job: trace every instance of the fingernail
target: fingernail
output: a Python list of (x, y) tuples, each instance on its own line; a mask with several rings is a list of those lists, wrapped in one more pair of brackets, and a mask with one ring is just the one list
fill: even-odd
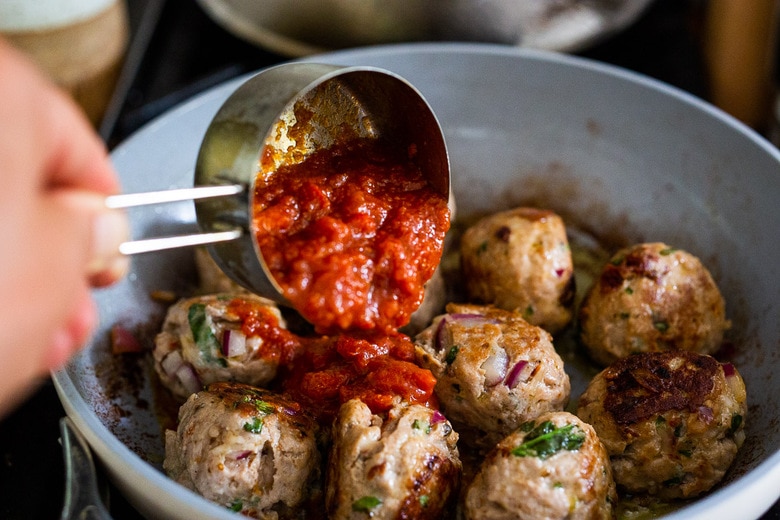
[(108, 285), (123, 277), (129, 266), (129, 259), (118, 251), (121, 243), (128, 240), (129, 234), (129, 225), (126, 215), (120, 210), (104, 210), (97, 213), (93, 220), (92, 251), (91, 259), (87, 267), (87, 273), (92, 284), (96, 286)]

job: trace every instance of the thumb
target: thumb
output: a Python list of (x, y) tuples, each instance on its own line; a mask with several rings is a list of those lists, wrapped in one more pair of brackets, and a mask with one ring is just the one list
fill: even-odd
[(85, 229), (81, 236), (81, 251), (86, 253), (82, 271), (91, 286), (98, 287), (112, 284), (121, 278), (127, 271), (130, 260), (119, 252), (119, 245), (129, 238), (129, 223), (123, 211), (106, 208), (104, 195), (83, 190), (63, 189), (51, 191), (50, 200), (60, 211), (65, 213), (64, 217), (76, 218), (84, 223)]

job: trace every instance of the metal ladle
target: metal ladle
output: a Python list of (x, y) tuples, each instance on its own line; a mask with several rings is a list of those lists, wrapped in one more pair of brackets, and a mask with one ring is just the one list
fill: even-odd
[(450, 172), (448, 155), (441, 128), (431, 108), (419, 92), (408, 82), (392, 72), (372, 67), (349, 67), (312, 63), (289, 63), (264, 70), (243, 83), (223, 104), (207, 128), (197, 158), (193, 189), (145, 194), (120, 195), (108, 200), (115, 207), (190, 199), (195, 200), (196, 215), (202, 234), (125, 243), (127, 254), (172, 247), (206, 244), (215, 262), (231, 279), (251, 291), (283, 304), (288, 303), (266, 265), (255, 239), (252, 214), (255, 184), (258, 175), (271, 175), (279, 166), (299, 163), (315, 151), (357, 138), (375, 139), (404, 147), (414, 146), (419, 167), (434, 189), (449, 199), (450, 189)]

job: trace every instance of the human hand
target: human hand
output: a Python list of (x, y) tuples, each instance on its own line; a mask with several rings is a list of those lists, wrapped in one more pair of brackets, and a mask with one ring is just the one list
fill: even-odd
[(0, 210), (0, 297), (3, 301), (0, 317), (0, 415), (4, 414), (31, 389), (39, 378), (62, 365), (86, 340), (97, 322), (97, 312), (90, 294), (90, 287), (108, 285), (119, 279), (127, 269), (127, 260), (118, 254), (118, 245), (129, 234), (125, 215), (105, 208), (104, 197), (119, 190), (118, 181), (104, 146), (76, 105), (48, 81), (20, 54), (4, 42), (0, 41)]

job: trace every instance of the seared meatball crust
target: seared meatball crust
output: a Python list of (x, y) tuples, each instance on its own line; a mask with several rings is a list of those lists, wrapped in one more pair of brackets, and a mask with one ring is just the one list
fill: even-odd
[(553, 347), (551, 335), (547, 331), (524, 320), (519, 313), (498, 309), (494, 307), (452, 303), (447, 306), (447, 314), (437, 317), (430, 326), (415, 338), (417, 362), (432, 372), (437, 380), (435, 391), (443, 409), (460, 433), (473, 428), (478, 434), (468, 436), (467, 442), (490, 447), (524, 423), (546, 412), (562, 410), (569, 401), (570, 381), (561, 358)]
[(466, 230), (461, 239), (460, 247), (463, 276), (466, 291), (470, 300), (495, 306), (510, 311), (519, 311), (528, 322), (542, 327), (554, 335), (572, 320), (575, 289), (575, 283), (572, 257), (564, 223), (560, 216), (549, 210), (522, 207), (487, 216)]
[(168, 475), (179, 483), (212, 501), (256, 518), (271, 519), (296, 517), (318, 489), (321, 466), (316, 422), (297, 404), (277, 394), (242, 384), (221, 382), (212, 384), (205, 390), (192, 395), (180, 409), (178, 431), (167, 430), (166, 435), (166, 457), (163, 465)]
[(299, 344), (296, 336), (286, 330), (286, 323), (275, 302), (247, 293), (220, 293), (181, 300), (169, 308), (161, 332), (156, 335), (153, 353), (155, 369), (162, 383), (181, 401), (211, 382), (234, 381), (264, 387), (273, 380), (280, 366), (291, 359)]
[(457, 447), (458, 435), (441, 413), (421, 405), (398, 402), (387, 414), (374, 415), (362, 401), (353, 398), (342, 405), (333, 427), (326, 491), (327, 516), (332, 520), (397, 519), (439, 519), (448, 505), (449, 499), (456, 495), (461, 471), (461, 464)]
[(464, 512), (467, 520), (609, 519), (613, 518), (617, 497), (608, 455), (592, 427), (568, 412), (549, 412), (524, 425), (501, 441), (486, 457), (465, 495)]
[(721, 346), (724, 332), (731, 326), (725, 315), (725, 302), (710, 273), (698, 258), (685, 251), (657, 242), (638, 244), (618, 251), (604, 267), (601, 275), (585, 297), (579, 313), (580, 337), (590, 356), (603, 367), (630, 354), (677, 349), (712, 355)]
[(746, 390), (741, 376), (731, 364), (722, 365), (712, 357), (685, 351), (667, 351), (634, 355), (615, 363), (598, 374), (579, 399), (577, 415), (594, 427), (610, 456), (616, 482), (619, 488), (631, 494), (652, 496), (662, 499), (692, 498), (707, 491), (722, 479), (745, 438)]

